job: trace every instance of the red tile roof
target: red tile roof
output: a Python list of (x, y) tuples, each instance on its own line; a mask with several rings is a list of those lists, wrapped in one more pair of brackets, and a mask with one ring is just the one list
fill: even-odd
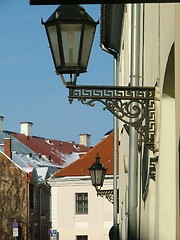
[(44, 138), (31, 136), (27, 136), (23, 134), (16, 133), (12, 133), (12, 135), (22, 143), (28, 147), (33, 151), (38, 154), (44, 155), (54, 164), (62, 166), (65, 162), (62, 158), (61, 154), (65, 154), (70, 155), (73, 153), (79, 153), (79, 157), (91, 149), (83, 145), (78, 144), (71, 142), (66, 142), (58, 140), (49, 140)]
[(54, 177), (76, 176), (89, 176), (89, 171), (88, 169), (95, 161), (98, 152), (100, 159), (100, 161), (107, 169), (106, 175), (112, 175), (113, 173), (113, 158), (114, 138), (114, 134), (113, 132), (106, 136), (105, 138), (82, 157), (69, 165), (63, 169), (59, 170), (58, 172), (54, 174)]

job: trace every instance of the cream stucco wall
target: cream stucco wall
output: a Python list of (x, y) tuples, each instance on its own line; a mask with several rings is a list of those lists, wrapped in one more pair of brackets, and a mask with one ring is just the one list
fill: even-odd
[(176, 239), (176, 227), (175, 229), (176, 223), (176, 172), (175, 149), (175, 101), (168, 96), (164, 96), (162, 100), (161, 109), (161, 124), (160, 128), (161, 132), (160, 137), (160, 151), (159, 158), (157, 166), (157, 170), (156, 193), (156, 205), (155, 212), (156, 210), (155, 227), (156, 235), (157, 239)]
[(126, 239), (127, 223), (128, 203), (128, 160), (129, 162), (128, 153), (129, 146), (128, 139), (128, 135), (125, 129), (123, 127), (123, 129), (120, 136), (121, 141), (120, 145), (119, 158), (119, 170), (120, 182), (120, 186), (119, 190), (120, 192), (119, 196), (120, 216), (120, 233), (121, 239)]
[[(156, 178), (154, 182), (151, 178), (149, 181), (148, 196), (145, 202), (142, 200), (141, 185), (141, 171), (139, 171), (138, 212), (138, 221), (140, 225), (138, 227), (138, 235), (140, 239), (149, 239), (166, 240), (179, 239), (179, 154), (178, 149), (179, 143), (180, 123), (179, 125), (180, 115), (180, 96), (179, 92), (180, 86), (180, 30), (179, 26), (180, 18), (180, 3), (172, 3), (170, 4), (147, 4), (141, 5), (141, 33), (140, 67), (142, 75), (139, 79), (141, 84), (145, 86), (153, 86), (157, 85), (159, 90), (158, 99), (156, 99), (156, 127), (155, 131), (156, 137), (156, 152), (149, 151), (149, 159), (158, 155), (158, 161), (156, 164)], [(130, 44), (127, 44), (130, 40), (129, 30), (125, 29), (130, 26), (131, 6), (128, 6), (125, 16), (123, 32), (121, 55), (121, 69), (120, 75), (123, 79), (122, 83), (127, 86), (129, 79), (129, 64), (127, 58), (130, 63)], [(122, 172), (123, 156), (126, 155), (128, 160), (128, 149), (124, 150), (124, 146), (128, 146), (128, 138), (127, 134), (123, 132), (121, 137), (120, 156), (120, 183), (121, 199), (123, 202), (127, 193), (128, 181), (128, 176)], [(122, 239), (127, 239), (125, 221), (121, 221)], [(173, 51), (175, 58), (174, 63), (170, 57), (172, 46), (174, 46)], [(139, 169), (141, 165), (142, 149), (139, 153)], [(123, 210), (121, 220), (125, 218), (127, 213)], [(175, 96), (173, 91), (175, 81)], [(173, 73), (175, 70), (175, 76)]]
[[(90, 179), (75, 178), (71, 178), (63, 178), (53, 179), (49, 181), (52, 189), (52, 228), (58, 230), (59, 234), (59, 239), (67, 240), (72, 239), (76, 240), (76, 235), (88, 235), (88, 240), (109, 240), (109, 231), (113, 224), (113, 204), (108, 201), (105, 197), (97, 197), (97, 193), (91, 183)], [(75, 193), (84, 193), (88, 192), (88, 214), (75, 214)], [(104, 185), (104, 189), (112, 189), (112, 177), (111, 180), (105, 181)]]
[(176, 64), (175, 71), (175, 97), (176, 101), (175, 105), (176, 117), (176, 183), (177, 181), (176, 188), (176, 213), (177, 211), (176, 220), (176, 231), (177, 239), (180, 238), (180, 222), (179, 211), (180, 213), (179, 204), (180, 200), (179, 193), (179, 179), (180, 181), (179, 172), (179, 163), (180, 159), (179, 154), (180, 145), (179, 147), (180, 141), (180, 96), (179, 92), (180, 86), (180, 80), (179, 82), (180, 76), (180, 67), (179, 69), (180, 63), (180, 33), (179, 29), (180, 15), (180, 4), (176, 4), (176, 8), (175, 10), (176, 14), (175, 23), (175, 30), (176, 28), (175, 34), (176, 38), (175, 49), (175, 66)]

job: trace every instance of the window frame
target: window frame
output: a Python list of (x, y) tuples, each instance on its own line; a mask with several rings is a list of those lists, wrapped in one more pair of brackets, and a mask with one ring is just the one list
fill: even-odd
[[(88, 193), (86, 192), (83, 192), (79, 193), (75, 193), (75, 212), (76, 214), (80, 214), (85, 215), (83, 214), (88, 214)], [(77, 197), (82, 197), (82, 199), (80, 199)], [(79, 206), (82, 205), (81, 207)]]
[(76, 240), (88, 240), (88, 235), (76, 235)]

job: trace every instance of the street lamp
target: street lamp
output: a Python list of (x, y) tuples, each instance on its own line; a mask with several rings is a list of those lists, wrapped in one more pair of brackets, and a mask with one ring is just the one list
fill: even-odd
[(97, 196), (101, 196), (101, 197), (105, 196), (112, 204), (113, 202), (113, 190), (101, 190), (101, 188), (103, 185), (107, 168), (106, 169), (100, 161), (100, 158), (97, 152), (96, 160), (94, 164), (89, 168), (89, 172), (91, 177), (92, 184), (95, 188), (97, 192)]
[[(90, 54), (95, 31), (97, 23), (91, 18), (81, 6), (77, 5), (63, 5), (56, 9), (56, 10), (46, 22), (41, 21), (45, 27), (57, 74), (59, 73), (63, 82), (69, 90), (69, 100), (71, 104), (74, 99), (78, 99), (82, 103), (94, 107), (96, 102), (101, 102), (105, 107), (103, 108), (108, 110), (116, 117), (127, 125), (134, 127), (141, 136), (141, 138), (145, 145), (152, 151), (154, 151), (154, 140), (155, 118), (155, 106), (154, 102), (155, 96), (155, 87), (133, 87), (129, 86), (125, 87), (119, 86), (98, 86), (76, 85), (77, 77), (80, 73), (86, 72), (88, 62)], [(70, 80), (68, 83), (62, 74), (70, 74)], [(72, 79), (72, 74), (74, 74), (74, 79)]]
[(60, 5), (55, 11), (49, 18), (46, 22), (41, 21), (45, 27), (50, 47), (54, 62), (56, 73), (61, 75), (61, 76), (64, 81), (63, 74), (75, 74), (75, 79), (81, 73), (86, 72), (88, 63), (93, 41), (97, 23), (91, 18), (84, 8), (79, 5)]
[(96, 189), (96, 190), (100, 190), (103, 185), (104, 180), (106, 172), (107, 169), (106, 169), (100, 161), (100, 158), (98, 154), (97, 154), (95, 163), (89, 168), (90, 176), (91, 176), (92, 184)]

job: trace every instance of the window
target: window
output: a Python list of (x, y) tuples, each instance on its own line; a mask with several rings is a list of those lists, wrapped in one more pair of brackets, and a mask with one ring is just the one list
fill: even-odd
[(76, 236), (76, 240), (88, 240), (88, 236), (86, 235), (78, 235), (80, 236)]
[(29, 203), (30, 207), (29, 205), (30, 209), (32, 209), (34, 208), (34, 185), (30, 184), (29, 187)]
[[(76, 214), (88, 214), (88, 193), (76, 193)], [(81, 239), (84, 240), (84, 238)], [(79, 238), (78, 240), (80, 240)]]

